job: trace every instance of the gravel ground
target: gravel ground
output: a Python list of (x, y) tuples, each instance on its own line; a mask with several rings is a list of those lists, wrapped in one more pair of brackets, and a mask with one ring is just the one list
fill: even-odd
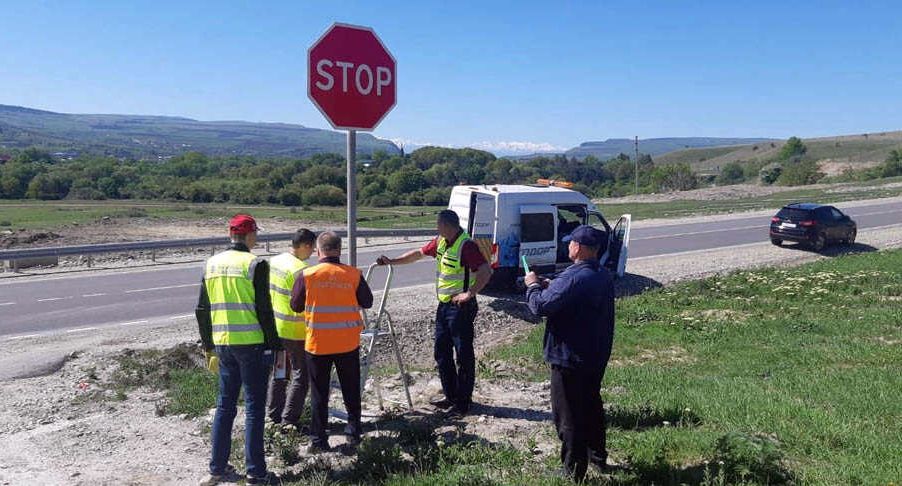
[[(37, 484), (61, 485), (128, 484), (193, 484), (204, 472), (210, 450), (204, 431), (208, 418), (191, 419), (154, 414), (160, 394), (148, 391), (129, 392), (127, 400), (119, 401), (93, 384), (104, 380), (116, 367), (115, 357), (126, 348), (164, 348), (196, 341), (196, 326), (192, 319), (178, 319), (139, 326), (108, 328), (96, 331), (0, 341), (0, 370), (20, 370), (34, 377), (0, 381), (0, 485)], [(473, 414), (455, 422), (449, 422), (435, 430), (440, 435), (464, 432), (495, 442), (534, 447), (538, 458), (553, 454), (558, 446), (550, 420), (547, 383), (526, 383), (505, 379), (478, 379)], [(850, 250), (835, 246), (821, 255), (788, 246), (780, 249), (765, 242), (724, 249), (630, 259), (626, 277), (617, 282), (618, 295), (629, 295), (657, 285), (763, 265), (794, 265), (822, 258), (831, 258)], [(432, 359), (432, 321), (435, 305), (431, 284), (393, 291), (387, 306), (400, 337), (401, 348), (410, 372), (411, 391), (417, 415), (436, 416), (426, 403), (440, 388)], [(476, 330), (477, 356), (482, 357), (486, 350), (517, 339), (534, 324), (518, 296), (480, 296)], [(860, 231), (855, 251), (902, 247), (902, 225)], [(386, 396), (399, 400), (402, 396), (400, 377), (390, 372), (391, 358), (385, 347), (376, 362), (388, 370), (380, 374)], [(377, 412), (373, 393), (367, 393), (365, 407), (371, 414)], [(329, 454), (325, 459), (338, 465), (351, 459)], [(240, 434), (241, 420), (237, 420), (235, 434)], [(333, 436), (333, 445), (341, 441)]]

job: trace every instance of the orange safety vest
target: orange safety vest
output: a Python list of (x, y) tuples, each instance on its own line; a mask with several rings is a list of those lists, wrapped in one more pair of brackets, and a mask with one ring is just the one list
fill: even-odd
[(312, 354), (319, 355), (334, 354), (350, 352), (359, 347), (361, 333), (363, 326), (356, 294), (362, 272), (356, 268), (341, 264), (322, 263), (303, 270), (306, 291), (305, 310), (307, 328), (305, 349)]

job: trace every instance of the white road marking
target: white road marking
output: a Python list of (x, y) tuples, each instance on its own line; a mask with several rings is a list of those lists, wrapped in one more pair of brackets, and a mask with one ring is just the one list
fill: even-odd
[(631, 241), (666, 238), (673, 237), (688, 236), (701, 234), (714, 233), (742, 230), (755, 229), (765, 229), (768, 227), (760, 224), (759, 224), (758, 225), (733, 228), (720, 229), (703, 231), (672, 234), (637, 238), (630, 238)]
[(195, 316), (195, 314), (185, 314), (183, 315), (173, 316), (168, 319), (172, 320), (177, 320)]
[(665, 253), (639, 257), (628, 257), (627, 264), (631, 261), (643, 260), (653, 258), (670, 257), (691, 254), (710, 252), (718, 250), (738, 248), (760, 245), (766, 245), (771, 246), (771, 242), (757, 242), (751, 243), (709, 248), (670, 253)]
[(73, 298), (73, 296), (69, 296), (65, 297), (60, 297), (52, 298), (38, 299), (37, 302), (42, 302), (53, 301), (69, 299)]
[(96, 293), (94, 294), (85, 294), (81, 296), (85, 298), (100, 296), (104, 296), (109, 294), (103, 293)]
[(151, 291), (160, 290), (180, 288), (190, 287), (194, 287), (200, 285), (197, 283), (188, 284), (169, 286), (159, 287), (153, 288), (139, 289), (126, 291), (125, 293), (131, 293)]
[(133, 321), (117, 324), (120, 326), (126, 326), (135, 324), (146, 323), (150, 321), (148, 320), (136, 320), (138, 321)]
[(87, 331), (99, 329), (96, 327), (84, 327), (86, 328), (81, 328), (66, 330), (65, 333), (73, 333)]
[(40, 336), (40, 334), (27, 334), (29, 335), (24, 335), (9, 337), (4, 340), (9, 341), (10, 341), (28, 338)]
[(14, 302), (6, 302), (4, 303), (0, 303), (0, 306), (4, 306), (13, 305), (16, 303)]

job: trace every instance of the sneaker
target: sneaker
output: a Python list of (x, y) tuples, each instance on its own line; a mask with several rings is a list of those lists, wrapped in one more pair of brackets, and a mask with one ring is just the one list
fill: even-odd
[(227, 465), (223, 473), (217, 474), (209, 474), (202, 479), (199, 483), (199, 486), (214, 486), (224, 482), (235, 482), (240, 478), (235, 469), (232, 465), (228, 464)]
[(429, 404), (437, 408), (444, 409), (448, 409), (454, 406), (454, 402), (444, 397), (440, 397), (442, 398), (437, 398), (430, 400)]
[(270, 471), (265, 477), (259, 478), (248, 476), (245, 484), (250, 485), (281, 485), (281, 481), (279, 477), (274, 473)]

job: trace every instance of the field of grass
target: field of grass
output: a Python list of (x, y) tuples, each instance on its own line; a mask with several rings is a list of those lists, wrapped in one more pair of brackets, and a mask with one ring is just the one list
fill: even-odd
[[(802, 139), (807, 148), (806, 159), (816, 160), (831, 159), (835, 161), (852, 163), (872, 161), (881, 162), (885, 160), (891, 150), (902, 148), (902, 132), (897, 131), (855, 135)], [(782, 140), (752, 144), (724, 147), (713, 147), (682, 149), (655, 157), (655, 162), (665, 164), (688, 163), (694, 171), (709, 172), (732, 162), (770, 160), (776, 158), (783, 144)]]
[[(202, 220), (218, 217), (228, 218), (240, 212), (247, 212), (259, 218), (279, 217), (306, 223), (345, 224), (347, 210), (343, 207), (306, 207), (292, 208), (277, 206), (236, 206), (212, 204), (186, 204), (143, 201), (76, 202), (0, 200), (0, 229), (52, 230), (64, 225), (95, 223), (104, 217), (117, 218), (149, 218), (163, 220)], [(428, 227), (434, 224), (435, 214), (443, 208), (435, 207), (400, 207), (387, 208), (358, 208), (358, 226), (369, 228), (407, 228)]]
[(614, 204), (602, 202), (596, 205), (612, 224), (621, 214), (631, 213), (634, 220), (653, 218), (670, 218), (695, 215), (733, 213), (763, 209), (779, 208), (788, 203), (797, 202), (816, 202), (826, 204), (837, 204), (846, 201), (898, 196), (902, 194), (902, 187), (882, 187), (886, 184), (902, 181), (902, 177), (882, 179), (863, 184), (861, 189), (848, 192), (828, 192), (824, 189), (810, 189), (802, 188), (761, 196), (721, 200), (680, 200), (661, 202), (639, 203), (635, 202)]
[[(893, 485), (902, 481), (902, 399), (902, 327), (899, 310), (902, 299), (902, 250), (841, 257), (790, 269), (774, 268), (678, 284), (617, 301), (616, 345), (606, 374), (604, 400), (614, 406), (608, 415), (609, 445), (615, 457), (629, 461), (634, 468), (613, 484), (701, 484), (705, 467), (715, 468), (733, 485), (745, 471), (745, 484), (835, 485), (840, 484)], [(520, 365), (525, 379), (546, 380), (548, 372), (541, 359), (541, 326), (521, 344), (496, 351), (486, 358), (506, 360)]]

